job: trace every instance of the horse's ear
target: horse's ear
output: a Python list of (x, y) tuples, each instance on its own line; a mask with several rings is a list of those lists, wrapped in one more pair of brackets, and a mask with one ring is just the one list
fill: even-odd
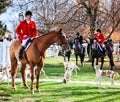
[(60, 32), (64, 31), (63, 30), (62, 27), (59, 31)]

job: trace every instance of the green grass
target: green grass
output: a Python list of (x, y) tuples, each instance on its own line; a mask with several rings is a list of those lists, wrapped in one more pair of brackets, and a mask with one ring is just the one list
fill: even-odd
[[(33, 95), (30, 94), (30, 89), (24, 89), (22, 83), (18, 82), (16, 83), (17, 89), (16, 91), (13, 90), (10, 82), (10, 84), (0, 82), (0, 102), (119, 102), (120, 98), (120, 87), (116, 85), (113, 87), (112, 87), (109, 85), (102, 85), (101, 88), (97, 87), (96, 85), (90, 84), (76, 83), (62, 84), (62, 82), (40, 82), (39, 84), (41, 91), (41, 92), (39, 95), (35, 90), (35, 94)], [(43, 78), (56, 78), (62, 79), (64, 75), (63, 58), (61, 57), (57, 58), (49, 57), (51, 58), (46, 58), (44, 68), (46, 75), (45, 77), (42, 73), (40, 77)], [(77, 78), (73, 72), (72, 76), (71, 80), (90, 81), (96, 81), (97, 78), (96, 77), (95, 73), (92, 68), (91, 65), (91, 63), (85, 62), (85, 66), (83, 67), (82, 68), (79, 64), (80, 70), (78, 71), (78, 75)], [(102, 82), (103, 83), (106, 81), (110, 82), (108, 78), (104, 78)], [(73, 62), (75, 62), (75, 58), (73, 56), (71, 60)], [(119, 81), (119, 78), (115, 78), (115, 82)], [(105, 66), (104, 69), (106, 69), (109, 67), (105, 65)], [(108, 60), (107, 58), (105, 63), (105, 64), (108, 63), (107, 60)], [(30, 82), (28, 82), (29, 87), (30, 86)], [(35, 89), (35, 85), (34, 83), (34, 87)], [(84, 59), (87, 60), (87, 59), (88, 58)], [(17, 74), (19, 74), (18, 72)]]
[[(53, 82), (41, 82), (40, 85), (41, 90), (41, 94), (38, 94), (36, 91), (34, 95), (31, 95), (29, 89), (24, 89), (21, 83), (17, 83), (18, 89), (15, 91), (11, 89), (11, 85), (6, 85), (8, 84), (4, 83), (1, 85), (0, 86), (0, 99), (1, 101), (14, 102), (119, 102), (120, 98), (120, 90), (119, 86), (112, 87), (106, 86), (104, 85), (103, 87), (99, 88), (94, 85), (88, 84), (77, 84), (79, 83), (64, 84)], [(30, 86), (30, 83), (29, 84)]]

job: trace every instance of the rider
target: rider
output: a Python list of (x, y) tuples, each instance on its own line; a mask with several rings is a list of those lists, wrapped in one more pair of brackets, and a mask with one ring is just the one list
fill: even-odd
[(95, 30), (97, 31), (97, 32), (94, 37), (96, 41), (100, 46), (99, 47), (101, 51), (102, 51), (105, 56), (106, 54), (106, 52), (104, 42), (105, 38), (103, 32), (102, 34), (100, 29)]
[(80, 45), (84, 44), (83, 43), (83, 36), (79, 34), (81, 33), (78, 32), (76, 33), (77, 37), (78, 42), (79, 40)]
[(74, 39), (78, 40), (79, 44), (79, 46), (80, 44), (82, 48), (83, 46), (83, 51), (85, 51), (85, 48), (83, 44), (83, 36), (79, 33), (81, 32), (77, 32), (76, 35), (78, 36)]
[(26, 11), (25, 15), (26, 19), (20, 22), (21, 23), (17, 26), (16, 31), (17, 35), (18, 33), (19, 39), (18, 40), (20, 41), (22, 46), (21, 47), (18, 53), (18, 57), (21, 61), (23, 57), (22, 56), (24, 49), (26, 48), (30, 41), (32, 41), (32, 39), (38, 36), (38, 31), (36, 25), (36, 24), (32, 19), (31, 21), (32, 16), (32, 12), (30, 11)]

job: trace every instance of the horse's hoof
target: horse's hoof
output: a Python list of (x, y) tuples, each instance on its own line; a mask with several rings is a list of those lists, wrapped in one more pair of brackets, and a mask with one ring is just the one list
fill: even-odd
[(30, 91), (32, 92), (30, 93), (34, 95), (34, 91)]
[(84, 63), (82, 63), (81, 66), (84, 67)]
[(25, 88), (26, 89), (30, 88), (26, 85)]
[(40, 94), (41, 92), (38, 88), (36, 91)]
[(15, 87), (13, 87), (14, 91), (18, 89)]

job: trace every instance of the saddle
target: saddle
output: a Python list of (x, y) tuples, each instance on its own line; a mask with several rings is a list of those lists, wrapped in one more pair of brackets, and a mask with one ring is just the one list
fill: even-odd
[(29, 38), (26, 43), (25, 46), (25, 51), (27, 51), (27, 50), (31, 44), (34, 39), (35, 38)]
[(18, 57), (20, 60), (25, 59), (27, 60), (28, 63), (28, 61), (26, 53), (27, 49), (29, 48), (31, 44), (34, 39), (33, 38), (29, 38), (26, 43), (24, 47), (23, 47), (19, 50)]
[(74, 48), (77, 52), (82, 54), (85, 50), (85, 49), (80, 43), (74, 46), (76, 47)]
[(94, 56), (98, 57), (99, 55), (99, 57), (107, 55), (105, 53), (105, 49), (99, 44), (95, 42), (94, 43), (92, 46), (92, 52), (94, 55)]

